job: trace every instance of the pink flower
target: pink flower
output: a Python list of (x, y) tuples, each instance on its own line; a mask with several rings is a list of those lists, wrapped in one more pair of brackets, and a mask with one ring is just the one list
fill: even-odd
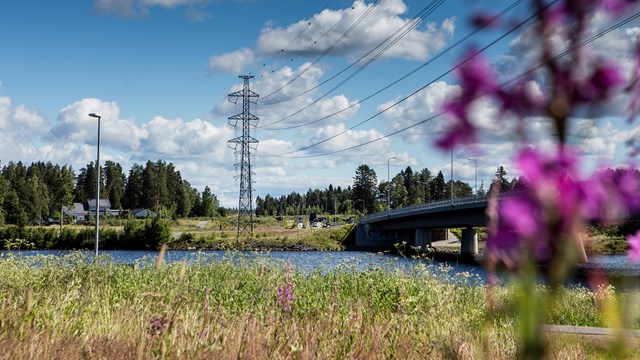
[(603, 62), (596, 66), (594, 71), (589, 79), (579, 86), (578, 90), (580, 99), (578, 100), (588, 102), (596, 100), (601, 101), (606, 100), (614, 89), (621, 87), (624, 83), (623, 77), (619, 69), (615, 64), (608, 62)]
[(454, 123), (441, 138), (437, 140), (436, 145), (443, 149), (449, 149), (459, 144), (469, 144), (474, 142), (476, 137), (476, 128), (471, 122), (468, 115), (469, 109), (473, 102), (480, 97), (493, 94), (497, 92), (498, 88), (496, 80), (496, 76), (490, 64), (476, 51), (472, 49), (468, 51), (463, 64), (459, 69), (458, 74), (463, 91), (458, 97), (454, 98), (443, 105), (443, 110), (453, 118)]
[(459, 144), (469, 144), (474, 142), (476, 138), (476, 129), (475, 127), (468, 118), (466, 112), (467, 111), (466, 106), (460, 98), (447, 103), (444, 108), (446, 112), (454, 116), (451, 117), (453, 123), (442, 137), (437, 140), (436, 145), (437, 146), (442, 149), (449, 149)]
[(627, 240), (629, 245), (628, 257), (631, 262), (640, 262), (640, 230), (633, 235), (628, 236)]

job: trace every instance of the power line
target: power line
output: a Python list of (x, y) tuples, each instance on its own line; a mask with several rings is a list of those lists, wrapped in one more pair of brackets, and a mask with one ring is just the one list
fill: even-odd
[[(297, 33), (295, 37), (291, 39), (283, 49), (278, 53), (271, 56), (267, 61), (263, 63), (262, 67), (264, 68), (276, 58), (280, 55), (285, 53), (285, 52), (289, 47), (291, 45), (311, 26), (315, 19), (315, 17), (314, 16), (307, 24), (307, 26)], [(326, 4), (324, 6), (320, 11), (321, 12), (325, 10), (329, 5), (332, 1), (333, 0), (328, 0)], [(257, 73), (260, 69), (261, 68), (258, 68), (253, 71)]]
[[(417, 126), (431, 121), (445, 114), (446, 112), (442, 111), (416, 123), (371, 140), (345, 148), (325, 153), (319, 154), (300, 156), (283, 156), (301, 151), (325, 142), (345, 133), (355, 127), (355, 126), (321, 142), (316, 143), (310, 146), (294, 151), (277, 155), (263, 155), (269, 157), (302, 158), (309, 158), (325, 156), (347, 151), (374, 143), (380, 141), (408, 130)], [(584, 41), (579, 43), (558, 55), (533, 67), (511, 79), (508, 80), (498, 85), (499, 87), (503, 87), (527, 76), (543, 67), (551, 61), (556, 60), (584, 46), (630, 22), (640, 18), (640, 11)], [(469, 58), (465, 59), (462, 63), (457, 65), (458, 66), (462, 64), (486, 49), (485, 47)], [(549, 4), (550, 5), (558, 1), (557, 0)], [(380, 116), (381, 112), (374, 116)], [(424, 87), (416, 91), (421, 91)], [(387, 107), (383, 112), (389, 109)], [(395, 103), (392, 107), (399, 103)], [(358, 126), (365, 122), (361, 122)], [(530, 18), (525, 21), (530, 21)]]
[[(287, 98), (274, 101), (267, 103), (261, 103), (264, 105), (271, 105), (289, 101), (308, 93), (318, 88), (334, 79), (365, 59), (375, 51), (381, 47), (386, 43), (385, 47), (376, 54), (370, 58), (353, 73), (339, 84), (328, 91), (306, 106), (290, 115), (282, 119), (263, 126), (266, 127), (286, 120), (315, 104), (332, 92), (350, 80), (385, 53), (389, 49), (415, 28), (420, 22), (433, 13), (445, 0), (434, 0), (425, 7), (410, 21), (406, 22), (393, 33), (387, 37), (366, 53), (343, 69), (334, 75), (320, 83), (296, 95)], [(395, 35), (402, 32), (399, 36)]]
[(295, 76), (286, 83), (279, 88), (275, 90), (269, 94), (262, 98), (267, 98), (280, 91), (284, 88), (292, 83), (299, 78), (310, 69), (325, 56), (330, 52), (358, 25), (368, 16), (379, 3), (382, 0), (376, 0), (358, 19), (358, 20), (351, 25), (340, 37), (319, 56), (307, 67), (301, 71)]
[[(361, 104), (397, 84), (438, 59), (467, 40), (478, 32), (489, 26), (495, 21), (525, 0), (518, 0), (497, 14), (482, 25), (478, 26), (471, 32), (424, 63), (396, 80), (382, 88), (359, 101), (357, 101), (346, 107), (335, 112), (314, 120), (293, 126), (271, 129), (269, 130), (287, 130), (310, 125), (324, 120), (339, 114), (356, 106)], [(311, 105), (303, 107), (305, 108), (280, 120), (262, 126), (259, 128), (263, 128), (285, 120), (305, 109)], [(349, 78), (332, 89), (329, 92), (333, 91), (348, 80), (351, 78)], [(441, 77), (446, 75), (448, 73), (444, 73)]]
[[(330, 137), (299, 149), (270, 156), (280, 156), (287, 155), (305, 150), (324, 143), (344, 134), (377, 117), (394, 107), (402, 103), (442, 78), (459, 68), (478, 54), (484, 51), (519, 29), (537, 16), (537, 14), (533, 14), (514, 26), (506, 32), (491, 42), (475, 53), (460, 62), (445, 72), (418, 89), (368, 118), (349, 128)], [(558, 1), (556, 0), (547, 6), (549, 6)]]
[[(325, 37), (337, 26), (351, 14), (355, 8), (353, 5), (350, 10), (344, 13), (338, 21), (336, 22), (326, 31), (319, 37), (311, 43), (298, 55), (294, 56), (291, 60), (292, 61), (297, 58), (301, 56), (305, 56), (313, 46), (317, 44), (321, 40)], [(283, 65), (274, 70), (269, 71), (272, 73), (286, 66), (284, 63)], [(265, 77), (262, 74), (261, 77)], [(288, 46), (292, 44), (290, 43)]]

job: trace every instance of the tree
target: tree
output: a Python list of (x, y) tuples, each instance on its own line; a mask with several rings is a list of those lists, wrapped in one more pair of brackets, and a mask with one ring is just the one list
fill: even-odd
[(212, 194), (211, 190), (209, 186), (205, 186), (205, 188), (201, 196), (199, 203), (200, 207), (198, 210), (197, 216), (212, 217), (216, 214), (219, 205), (216, 195)]
[(119, 209), (123, 209), (122, 202), (125, 191), (125, 186), (126, 178), (123, 172), (121, 165), (109, 160), (105, 162), (105, 194), (110, 201), (112, 208)]
[[(458, 180), (454, 182), (454, 197), (457, 198), (468, 197), (473, 195), (473, 189), (468, 183)], [(450, 186), (451, 182), (449, 182), (448, 186)]]
[(392, 180), (390, 191), (390, 200), (392, 208), (397, 208), (407, 206), (411, 204), (409, 196), (409, 192), (405, 185), (407, 183), (404, 178), (402, 174), (397, 174)]
[(503, 166), (501, 165), (497, 168), (495, 176), (498, 180), (499, 178), (500, 184), (500, 190), (502, 191), (511, 189), (511, 183), (507, 177), (506, 178), (507, 173)]
[(129, 209), (134, 209), (144, 207), (142, 202), (144, 194), (143, 167), (138, 164), (134, 164), (130, 170), (129, 175), (126, 181), (124, 199), (124, 206)]
[(177, 215), (181, 217), (186, 217), (191, 215), (194, 210), (196, 199), (198, 196), (197, 190), (191, 186), (187, 180), (182, 180), (181, 184), (179, 188), (179, 195), (177, 201)]
[[(90, 162), (86, 167), (81, 169), (76, 179), (76, 187), (74, 193), (74, 200), (77, 202), (84, 202), (90, 199), (96, 199), (96, 185), (97, 169), (95, 166), (94, 162)], [(101, 171), (100, 176), (100, 188), (104, 190), (104, 173), (105, 172)]]
[(355, 203), (362, 201), (364, 202), (364, 206), (367, 212), (374, 212), (376, 200), (377, 178), (375, 171), (367, 165), (363, 164), (356, 169), (356, 174), (354, 177), (354, 183), (352, 189), (352, 195), (351, 199)]
[(419, 192), (423, 193), (422, 194), (422, 202), (426, 203), (427, 202), (431, 201), (431, 195), (429, 185), (432, 180), (432, 176), (430, 171), (426, 167), (418, 174), (417, 179)]
[(4, 205), (4, 199), (9, 189), (9, 185), (7, 181), (5, 180), (3, 176), (0, 176), (0, 225), (4, 224), (5, 217), (5, 213), (3, 203)]
[(432, 200), (437, 201), (446, 199), (449, 197), (449, 193), (446, 188), (446, 185), (442, 171), (439, 171), (435, 178), (430, 182), (430, 187)]
[(28, 217), (26, 212), (25, 212), (20, 204), (19, 198), (15, 190), (11, 190), (5, 194), (3, 205), (6, 214), (5, 219), (7, 223), (14, 224), (20, 227), (26, 226), (28, 222)]

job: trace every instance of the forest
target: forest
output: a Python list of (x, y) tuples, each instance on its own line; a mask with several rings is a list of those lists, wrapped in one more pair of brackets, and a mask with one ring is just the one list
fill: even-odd
[[(474, 189), (463, 181), (447, 182), (442, 172), (434, 174), (427, 168), (415, 172), (410, 166), (401, 171), (389, 181), (379, 180), (374, 170), (364, 163), (356, 169), (352, 185), (345, 188), (329, 184), (326, 189), (310, 189), (304, 194), (293, 192), (288, 195), (255, 197), (255, 215), (279, 216), (315, 213), (336, 214), (365, 214), (384, 210), (387, 206), (394, 208), (450, 198), (452, 188), (454, 197), (472, 196)], [(51, 220), (60, 219), (62, 208), (71, 206), (75, 202), (81, 203), (96, 197), (96, 167), (92, 161), (76, 173), (71, 166), (40, 162), (34, 162), (27, 166), (21, 162), (9, 162), (0, 169), (0, 224), (11, 224), (20, 226), (46, 224)], [(171, 162), (159, 161), (147, 161), (145, 165), (134, 164), (126, 175), (119, 162), (106, 161), (100, 172), (101, 199), (110, 199), (112, 209), (149, 209), (171, 218), (224, 216), (227, 212), (237, 210), (221, 208), (217, 197), (207, 185), (201, 193), (184, 178)], [(502, 189), (517, 187), (518, 179), (508, 180), (506, 171), (500, 165), (495, 174), (502, 179)], [(484, 194), (484, 184), (474, 192)]]
[[(267, 194), (264, 198), (256, 197), (256, 215), (264, 215), (277, 216), (316, 213), (333, 214), (364, 214), (382, 211), (388, 207), (397, 208), (428, 202), (443, 200), (450, 198), (452, 188), (454, 198), (474, 196), (474, 190), (468, 183), (457, 180), (452, 185), (451, 180), (446, 181), (441, 170), (435, 175), (427, 168), (415, 172), (410, 166), (401, 171), (388, 181), (384, 180), (379, 180), (375, 171), (365, 163), (356, 169), (352, 186), (345, 188), (329, 186), (323, 190), (317, 189), (309, 189), (304, 195), (296, 192), (276, 197)], [(496, 178), (500, 178), (501, 190), (506, 190), (517, 188), (523, 180), (517, 177), (509, 180), (507, 173), (503, 166), (499, 166), (496, 171)], [(487, 191), (482, 183), (475, 191), (476, 195), (484, 195)]]
[[(0, 224), (13, 224), (19, 226), (45, 224), (51, 219), (59, 219), (63, 207), (69, 207), (75, 202), (81, 203), (96, 197), (96, 168), (93, 162), (89, 163), (76, 174), (73, 168), (67, 165), (55, 165), (50, 162), (35, 162), (27, 166), (20, 162), (10, 162), (2, 167), (0, 179)], [(201, 193), (182, 177), (173, 164), (159, 160), (155, 162), (149, 161), (144, 165), (134, 164), (126, 176), (121, 165), (112, 161), (106, 161), (100, 172), (100, 198), (110, 200), (112, 209), (125, 209), (146, 208), (174, 218), (197, 216), (214, 216), (225, 209), (220, 209), (217, 197), (213, 194), (208, 186)]]

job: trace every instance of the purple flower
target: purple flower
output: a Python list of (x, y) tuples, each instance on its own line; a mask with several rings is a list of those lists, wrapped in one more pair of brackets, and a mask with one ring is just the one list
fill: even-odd
[(278, 287), (278, 306), (282, 307), (285, 312), (291, 312), (292, 306), (295, 301), (294, 288), (292, 283), (288, 283), (283, 287)]
[(470, 107), (475, 100), (480, 97), (493, 94), (499, 89), (496, 80), (496, 76), (490, 64), (476, 51), (472, 49), (468, 51), (463, 64), (459, 68), (458, 75), (463, 91), (459, 96), (452, 99), (443, 105), (443, 110), (452, 117), (454, 123), (436, 143), (437, 146), (443, 149), (449, 149), (459, 144), (469, 144), (475, 141), (476, 135), (476, 128), (471, 122), (468, 115)]
[(150, 319), (149, 324), (147, 328), (147, 333), (151, 335), (157, 335), (161, 334), (164, 329), (171, 325), (172, 322), (164, 317), (160, 316), (154, 316)]
[(631, 1), (627, 0), (599, 0), (600, 3), (605, 10), (611, 13), (618, 14), (620, 14)]
[(615, 64), (605, 61), (596, 66), (590, 78), (588, 79), (578, 86), (579, 100), (585, 102), (596, 101), (602, 101), (607, 99), (614, 89), (621, 87), (624, 83), (624, 79), (619, 69)]
[(488, 61), (476, 50), (472, 48), (468, 50), (465, 56), (466, 61), (459, 69), (458, 74), (463, 90), (462, 97), (469, 102), (475, 99), (475, 97), (494, 93), (498, 89), (497, 82), (497, 77)]
[[(528, 249), (540, 261), (547, 261), (553, 256), (554, 242), (571, 237), (580, 223), (579, 210), (582, 205), (581, 195), (582, 186), (572, 178), (577, 177), (577, 159), (571, 151), (560, 149), (553, 155), (544, 155), (530, 149), (525, 149), (518, 154), (517, 163), (522, 174), (527, 180), (516, 194), (502, 200), (498, 204), (498, 220), (487, 241), (487, 246), (492, 249), (497, 258), (507, 263), (518, 262), (520, 254), (514, 255), (513, 248)], [(507, 251), (495, 251), (501, 246), (507, 246)]]
[(436, 145), (437, 146), (442, 149), (449, 149), (459, 144), (468, 144), (474, 142), (476, 137), (476, 129), (467, 117), (467, 104), (463, 103), (462, 99), (456, 99), (444, 105), (444, 110), (452, 116), (453, 125), (449, 127), (444, 136), (437, 140)]
[(627, 238), (629, 245), (628, 257), (631, 262), (640, 262), (640, 231), (638, 231), (633, 235), (631, 235)]

